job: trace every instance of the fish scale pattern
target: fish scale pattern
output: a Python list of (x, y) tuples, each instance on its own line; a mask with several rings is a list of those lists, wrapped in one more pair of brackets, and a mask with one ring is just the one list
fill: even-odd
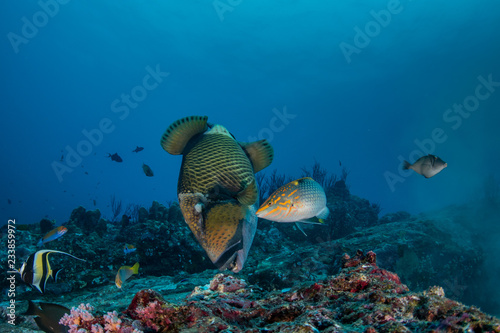
[[(183, 165), (180, 175), (178, 193), (201, 193), (206, 194), (220, 186), (234, 196), (246, 189), (247, 186), (255, 182), (253, 168), (246, 154), (237, 142), (231, 137), (221, 134), (211, 134), (203, 136), (199, 142), (184, 156)], [(248, 193), (247, 203), (252, 204), (258, 199), (257, 187)]]

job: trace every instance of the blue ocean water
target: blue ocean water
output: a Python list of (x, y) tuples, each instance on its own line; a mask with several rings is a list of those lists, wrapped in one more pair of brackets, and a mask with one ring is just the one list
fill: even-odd
[[(35, 223), (45, 216), (63, 223), (75, 207), (98, 208), (109, 218), (111, 195), (125, 202), (149, 206), (153, 200), (174, 201), (181, 158), (165, 153), (158, 142), (170, 123), (188, 115), (207, 115), (210, 122), (225, 125), (241, 142), (267, 138), (275, 149), (275, 160), (268, 170), (299, 176), (301, 168), (317, 162), (335, 174), (347, 166), (351, 193), (381, 204), (382, 214), (402, 210), (415, 213), (475, 200), (483, 196), (485, 179), (492, 174), (498, 181), (500, 158), (498, 131), (500, 120), (500, 2), (492, 0), (443, 2), (424, 0), (402, 1), (261, 1), (231, 0), (166, 2), (41, 0), (29, 2), (6, 1), (0, 12), (1, 41), (2, 151), (0, 207), (3, 225), (11, 217), (19, 223)], [(448, 163), (447, 169), (429, 180), (413, 172), (400, 172), (402, 159), (413, 161), (425, 153), (436, 154)], [(154, 170), (154, 177), (145, 177), (141, 167), (144, 162)], [(107, 155), (118, 153), (124, 162), (113, 162)], [(139, 153), (131, 152), (137, 145), (145, 148)]]

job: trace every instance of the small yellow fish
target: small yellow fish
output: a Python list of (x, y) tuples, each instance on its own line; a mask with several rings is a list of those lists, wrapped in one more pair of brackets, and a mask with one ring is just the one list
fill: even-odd
[[(329, 214), (329, 210), (326, 204), (326, 195), (321, 185), (308, 176), (291, 182), (281, 187), (272, 194), (261, 206), (256, 213), (258, 217), (277, 222), (288, 222), (323, 223), (323, 220), (327, 218)], [(315, 216), (319, 220), (312, 221)]]
[(124, 266), (120, 267), (115, 278), (115, 283), (117, 287), (121, 289), (123, 283), (133, 275), (138, 274), (139, 264), (137, 261), (132, 267), (128, 266)]

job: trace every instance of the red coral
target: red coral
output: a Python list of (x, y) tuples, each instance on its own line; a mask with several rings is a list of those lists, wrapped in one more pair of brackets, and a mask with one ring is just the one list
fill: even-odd
[(128, 315), (135, 320), (139, 320), (144, 326), (156, 331), (169, 329), (176, 312), (174, 308), (168, 306), (160, 294), (150, 289), (147, 290), (143, 290), (137, 293), (128, 308), (124, 313)]

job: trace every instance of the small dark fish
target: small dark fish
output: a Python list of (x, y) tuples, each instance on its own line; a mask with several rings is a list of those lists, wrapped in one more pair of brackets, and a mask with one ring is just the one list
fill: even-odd
[(93, 205), (96, 206), (96, 200), (94, 198), (93, 203)]
[(83, 172), (87, 175), (88, 175), (88, 172)]
[(7, 199), (9, 206), (12, 202), (11, 199)]
[(429, 154), (420, 158), (412, 164), (404, 160), (403, 168), (404, 170), (411, 169), (419, 174), (424, 176), (425, 178), (429, 178), (437, 174), (447, 167), (447, 163), (440, 158), (434, 155)]
[(54, 253), (59, 253), (67, 255), (77, 260), (86, 261), (65, 252), (53, 250), (42, 250), (31, 254), (23, 264), (21, 268), (18, 272), (21, 276), (21, 279), (26, 283), (34, 287), (42, 293), (44, 293), (47, 280), (51, 277), (57, 282), (57, 275), (63, 269), (52, 270), (48, 258), (49, 254)]
[(339, 166), (342, 166), (341, 160), (339, 160)]
[(62, 162), (64, 159), (64, 155), (61, 155), (60, 161)]
[(151, 168), (147, 165), (143, 163), (142, 168), (144, 172), (147, 177), (151, 177), (155, 175), (154, 174)]
[(137, 153), (145, 149), (142, 147), (137, 146), (132, 152), (136, 152)]
[(114, 154), (108, 154), (108, 157), (110, 157), (112, 161), (119, 162), (123, 162), (123, 159), (116, 153)]
[(70, 328), (66, 326), (58, 323), (65, 314), (70, 314), (70, 309), (58, 304), (50, 303), (39, 302), (38, 305), (29, 300), (29, 305), (27, 310), (23, 315), (29, 315), (36, 316), (34, 319), (39, 328), (43, 331), (49, 333), (68, 333)]

